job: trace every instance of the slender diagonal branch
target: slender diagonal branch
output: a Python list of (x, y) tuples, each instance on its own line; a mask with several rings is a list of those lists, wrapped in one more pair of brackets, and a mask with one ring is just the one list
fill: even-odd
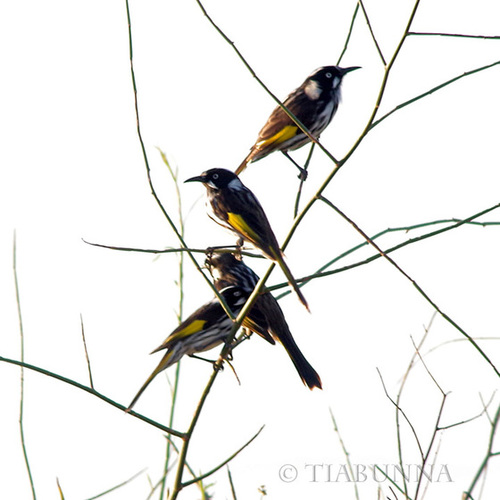
[(377, 367), (377, 372), (379, 376), (384, 392), (389, 401), (393, 404), (397, 411), (401, 413), (406, 421), (414, 436), (419, 450), (420, 455), (422, 456), (424, 455), (422, 447), (415, 428), (410, 420), (402, 408), (398, 404), (389, 394), (384, 381), (381, 372)]
[(201, 481), (212, 475), (226, 465), (231, 461), (246, 448), (257, 438), (264, 428), (263, 425), (257, 432), (254, 436), (253, 436), (243, 445), (226, 459), (215, 467), (203, 474), (190, 480), (183, 483), (183, 488), (190, 485)]
[(133, 42), (129, 1), (125, 0), (128, 28), (129, 53), (130, 69), (131, 78), (134, 96), (134, 105), (136, 120), (136, 131), (140, 146), (146, 170), (148, 182), (152, 195), (157, 204), (180, 243), (181, 247), (186, 249), (189, 257), (194, 265), (217, 296), (229, 316), (231, 316), (231, 312), (225, 303), (223, 298), (215, 288), (213, 284), (203, 271), (186, 244), (181, 233), (163, 205), (157, 193), (152, 180), (149, 162), (141, 130), (138, 97), (133, 58)]
[[(417, 356), (417, 354), (424, 343), (429, 333), (437, 312), (434, 312), (428, 324), (422, 337), (411, 358), (405, 373), (403, 376), (396, 398), (396, 421), (397, 443), (399, 464), (402, 470), (404, 465), (403, 449), (403, 445), (401, 433), (400, 413), (398, 409), (399, 409), (401, 402), (403, 391), (411, 371), (415, 363)], [(405, 497), (406, 499), (408, 496), (408, 483), (405, 476), (403, 474), (403, 486)]]
[(337, 65), (340, 65), (341, 61), (347, 50), (353, 31), (356, 19), (359, 11), (360, 3), (361, 2), (358, 2), (355, 8), (352, 16), (351, 21), (343, 48), (337, 62)]
[(232, 341), (242, 322), (253, 305), (270, 274), (275, 264), (271, 263), (268, 268), (267, 272), (260, 279), (252, 293), (234, 321), (234, 323), (224, 346), (221, 351), (218, 359), (214, 364), (214, 370), (201, 396), (189, 427), (184, 437), (184, 440), (179, 455), (178, 465), (171, 498), (170, 500), (176, 500), (177, 496), (184, 486), (182, 481), (184, 467), (191, 438), (206, 400), (224, 361), (230, 353), (232, 348)]
[(425, 92), (406, 101), (401, 103), (372, 123), (370, 129), (374, 128), (394, 113), (411, 104), (443, 88), (464, 78), (474, 74), (491, 68), (499, 64), (500, 64), (500, 60), (486, 65), (482, 66), (466, 72), (448, 80), (436, 86)]
[[(427, 373), (440, 392), (442, 398), (432, 435), (425, 454), (422, 461), (422, 471), (424, 470), (426, 465), (428, 462), (436, 439), (440, 430), (440, 424), (445, 404), (449, 393), (446, 393), (441, 387), (434, 376), (428, 368), (427, 365), (420, 354), (420, 347), (413, 343), (416, 352)], [(421, 472), (418, 479), (415, 494), (415, 498), (418, 498), (419, 492), (422, 485), (424, 474)]]
[(375, 46), (381, 60), (384, 66), (388, 65), (387, 64), (383, 54), (376, 37), (366, 10), (366, 9), (362, 0), (359, 0), (358, 4), (361, 6), (362, 10), (364, 16), (373, 42)]
[(365, 240), (369, 242), (380, 254), (383, 257), (414, 285), (414, 286), (430, 305), (449, 323), (465, 337), (488, 363), (492, 368), (496, 374), (500, 377), (500, 372), (486, 354), (480, 347), (475, 340), (433, 301), (430, 297), (410, 275), (406, 272), (385, 252), (363, 232), (355, 222), (328, 200), (322, 197), (322, 201), (323, 201), (340, 215), (353, 226), (355, 230), (359, 232)]
[[(424, 234), (417, 237), (411, 238), (385, 250), (384, 254), (390, 254), (408, 245), (428, 239), (440, 234), (453, 230), (465, 224), (474, 223), (478, 225), (489, 224), (487, 223), (474, 222), (474, 220), (488, 213), (500, 208), (500, 204), (496, 204), (466, 218), (458, 220), (453, 224)], [(367, 240), (344, 252), (319, 268), (317, 272), (309, 276), (300, 279), (301, 283), (312, 279), (345, 271), (361, 265), (367, 264), (382, 257), (382, 254), (378, 253), (362, 261), (330, 271), (325, 270), (336, 262), (357, 250), (369, 244)], [(374, 240), (389, 232), (398, 231), (407, 231), (430, 225), (434, 225), (434, 222), (404, 227), (387, 229), (378, 233), (369, 239)], [(453, 221), (454, 219), (446, 221), (436, 221), (436, 223), (448, 223)], [(491, 225), (498, 225), (495, 221)], [(281, 295), (289, 293), (288, 291)]]
[[(120, 483), (98, 494), (87, 499), (88, 500), (96, 500), (109, 494), (128, 484), (138, 477), (144, 473), (146, 469), (143, 469)], [(64, 497), (60, 497), (63, 499), (64, 500)]]
[[(73, 386), (90, 394), (125, 412), (127, 408), (111, 399), (103, 394), (88, 386), (79, 383), (73, 380), (40, 367), (16, 360), (0, 356), (0, 361), (22, 367), (31, 370)], [(129, 411), (128, 414), (133, 416), (161, 430), (162, 431), (180, 438), (185, 438), (185, 433), (172, 429), (142, 415), (133, 411)]]
[[(337, 434), (340, 445), (343, 453), (346, 459), (348, 469), (351, 477), (355, 477), (353, 465), (350, 458), (350, 455), (345, 445), (343, 440), (331, 407), (330, 406), (329, 411), (330, 415), (334, 429)], [(357, 481), (353, 481), (354, 493), (356, 500), (359, 500), (359, 493), (357, 483)]]
[(275, 102), (299, 128), (309, 139), (309, 140), (317, 145), (335, 164), (337, 161), (331, 153), (321, 144), (317, 138), (313, 136), (307, 127), (285, 106), (283, 104), (260, 78), (256, 73), (250, 64), (239, 50), (234, 43), (215, 22), (209, 14), (200, 0), (195, 0), (204, 15), (213, 27), (226, 42), (230, 45), (237, 55), (240, 60), (259, 84)]
[(81, 328), (82, 340), (84, 348), (85, 355), (87, 366), (89, 377), (89, 383), (91, 388), (94, 389), (94, 387), (92, 373), (90, 361), (87, 347), (85, 333), (83, 319), (82, 315), (80, 313), (80, 320)]
[(488, 463), (491, 458), (495, 456), (500, 456), (500, 452), (493, 452), (493, 444), (496, 433), (500, 419), (500, 404), (491, 423), (491, 429), (488, 444), (487, 451), (485, 456), (479, 467), (477, 472), (472, 481), (468, 489), (464, 494), (464, 500), (470, 499), (472, 500), (472, 492), (474, 489), (481, 476), (485, 471)]

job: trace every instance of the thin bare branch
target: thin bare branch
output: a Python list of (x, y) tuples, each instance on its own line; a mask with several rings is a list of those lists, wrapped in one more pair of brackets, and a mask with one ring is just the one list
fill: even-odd
[(495, 62), (466, 72), (442, 83), (421, 94), (406, 101), (398, 105), (375, 121), (371, 124), (370, 129), (374, 128), (387, 118), (397, 111), (445, 87), (461, 79), (482, 71), (489, 69), (499, 64), (500, 64), (500, 60)]
[(487, 410), (493, 401), (495, 394), (494, 392), (487, 403), (483, 403), (483, 409), (477, 414), (473, 416), (454, 423), (440, 426), (438, 430), (445, 430), (462, 425), (469, 423), (477, 419), (486, 414), (487, 416)]
[[(352, 463), (350, 459), (350, 455), (345, 445), (341, 435), (335, 418), (332, 410), (329, 406), (329, 411), (332, 422), (334, 427), (334, 431), (335, 431), (337, 435), (343, 452), (346, 459), (347, 465), (349, 471), (350, 477), (355, 477), (353, 468)], [(354, 490), (355, 498), (359, 500), (359, 493), (357, 485), (357, 481), (353, 481)]]
[[(37, 366), (16, 360), (0, 356), (0, 362), (3, 362), (26, 368), (52, 378), (73, 386), (90, 394), (125, 412), (126, 407), (112, 400), (103, 394), (89, 387), (67, 378), (54, 372), (49, 371)], [(181, 438), (185, 438), (185, 433), (172, 429), (142, 415), (133, 411), (126, 412), (127, 413), (165, 432)]]
[(407, 36), (438, 36), (445, 37), (468, 38), (473, 39), (492, 40), (496, 40), (500, 39), (500, 36), (490, 35), (479, 35), (463, 34), (455, 33), (433, 32), (420, 32), (410, 31)]
[(466, 492), (464, 492), (464, 499), (472, 499), (472, 493), (476, 485), (480, 478), (485, 472), (490, 459), (493, 457), (500, 456), (500, 452), (493, 452), (492, 450), (495, 436), (498, 426), (500, 419), (500, 404), (491, 423), (491, 429), (486, 454), (478, 469), (478, 470), (471, 483), (471, 484)]
[(362, 0), (359, 0), (358, 4), (361, 6), (368, 28), (372, 38), (374, 44), (384, 66), (388, 65), (387, 64), (383, 54), (376, 37), (369, 18), (366, 9)]
[[(19, 417), (19, 425), (21, 442), (24, 460), (29, 480), (33, 500), (36, 500), (36, 492), (27, 451), (24, 429), (24, 368), (23, 364), (20, 364), (20, 394)], [(22, 311), (21, 307), (20, 292), (17, 271), (17, 241), (16, 232), (14, 232), (13, 243), (13, 268), (15, 291), (20, 339), (20, 355), (22, 363), (24, 363), (24, 332)]]
[(417, 290), (435, 310), (439, 312), (440, 315), (466, 338), (483, 358), (487, 361), (499, 378), (500, 376), (500, 372), (487, 355), (470, 335), (461, 327), (433, 301), (411, 276), (407, 273), (385, 252), (359, 228), (356, 223), (329, 201), (323, 197), (321, 199), (338, 213), (356, 229), (363, 237), (367, 241), (389, 262), (404, 276), (410, 281)]
[[(128, 247), (109, 245), (91, 242), (82, 239), (86, 244), (97, 247), (112, 250), (128, 252), (159, 254), (177, 253), (186, 252), (202, 254), (207, 254), (207, 252), (215, 250), (220, 253), (229, 252), (227, 253), (234, 252), (235, 246), (213, 247), (204, 249), (183, 247), (158, 249), (149, 249), (133, 247)], [(242, 255), (253, 258), (265, 259), (263, 256), (249, 251), (241, 250)]]
[(232, 475), (229, 467), (228, 465), (227, 470), (229, 483), (230, 485), (232, 498), (233, 500), (237, 500), (236, 492), (232, 478)]
[[(174, 185), (177, 202), (177, 214), (180, 234), (183, 239), (185, 235), (182, 202), (179, 186), (178, 172), (173, 170), (168, 159), (166, 154), (158, 148), (160, 155), (170, 174)], [(178, 278), (177, 287), (179, 291), (179, 299), (177, 317), (179, 324), (182, 320), (183, 316), (184, 292), (184, 252), (181, 252), (178, 257)], [(173, 427), (174, 418), (177, 405), (177, 400), (182, 362), (176, 365), (174, 382), (172, 387), (170, 411), (168, 423), (169, 427)], [(164, 473), (161, 482), (160, 499), (166, 498), (167, 482), (167, 475), (170, 469), (170, 464), (172, 452), (172, 447), (173, 443), (171, 439), (167, 439), (165, 454)]]
[[(404, 388), (409, 377), (409, 375), (414, 366), (418, 351), (422, 346), (426, 340), (436, 316), (438, 312), (434, 311), (428, 324), (424, 329), (424, 333), (410, 360), (405, 373), (402, 378), (399, 390), (398, 391), (396, 401), (397, 407), (400, 407), (401, 400)], [(403, 457), (403, 444), (401, 434), (400, 415), (399, 411), (396, 411), (396, 419), (397, 441), (399, 465), (403, 471), (404, 460)], [(408, 495), (408, 485), (405, 477), (403, 474), (403, 487), (406, 498)]]
[(215, 288), (213, 284), (203, 272), (200, 266), (186, 244), (180, 231), (163, 205), (157, 193), (152, 180), (149, 162), (141, 130), (138, 97), (133, 58), (133, 41), (129, 1), (125, 0), (126, 11), (128, 26), (129, 56), (131, 77), (134, 96), (134, 105), (136, 120), (136, 131), (140, 146), (145, 166), (149, 186), (154, 199), (167, 221), (178, 240), (182, 248), (186, 250), (193, 264), (198, 270), (208, 284), (213, 290), (218, 297), (227, 313), (231, 315), (230, 311), (221, 296)]
[(359, 10), (359, 3), (358, 1), (355, 8), (352, 16), (351, 21), (343, 48), (337, 62), (337, 65), (340, 65), (341, 61), (347, 50), (353, 32), (355, 21), (357, 17)]
[[(414, 341), (413, 337), (410, 337), (416, 353), (418, 356), (427, 373), (438, 389), (441, 393), (443, 397), (447, 395), (430, 371), (428, 367), (420, 353), (420, 351), (422, 343), (422, 341), (419, 346), (416, 345)], [(433, 320), (435, 316), (436, 315), (433, 315)]]
[(80, 313), (81, 332), (85, 355), (89, 377), (89, 383), (91, 388), (94, 389), (94, 387), (92, 373), (90, 361), (87, 348), (85, 333), (84, 328), (83, 318), (81, 314)]
[(201, 475), (183, 483), (182, 488), (190, 485), (201, 481), (212, 475), (226, 465), (231, 461), (257, 438), (264, 428), (264, 426), (262, 426), (253, 437), (252, 437), (243, 445), (225, 460), (207, 472)]
[[(380, 466), (375, 464), (372, 469), (379, 471), (385, 479), (389, 481), (398, 491), (404, 495), (404, 500), (412, 500), (409, 496), (407, 491), (400, 487), (393, 478), (384, 471)], [(399, 500), (393, 489), (389, 487), (390, 491), (394, 496), (394, 500)], [(382, 493), (379, 489), (379, 498), (382, 498)], [(385, 497), (389, 500), (389, 497)], [(403, 478), (405, 477), (403, 473)], [(406, 484), (406, 480), (405, 482), (404, 484)]]
[(187, 453), (191, 438), (201, 413), (202, 409), (225, 359), (227, 358), (232, 349), (232, 342), (243, 320), (250, 310), (261, 291), (275, 264), (271, 262), (267, 271), (258, 282), (249, 298), (237, 316), (233, 321), (234, 323), (230, 332), (217, 360), (214, 364), (214, 369), (201, 396), (193, 416), (187, 432), (186, 432), (179, 456), (179, 462), (174, 482), (174, 486), (170, 500), (176, 500), (178, 495), (184, 486), (182, 478), (184, 465), (186, 461)]
[(381, 381), (384, 392), (389, 401), (393, 404), (397, 411), (401, 413), (409, 426), (415, 438), (422, 459), (424, 455), (421, 444), (415, 429), (413, 425), (402, 408), (392, 398), (389, 394), (385, 385), (383, 378), (379, 369), (377, 367), (377, 372)]
[(97, 495), (88, 498), (88, 500), (95, 500), (104, 496), (112, 492), (117, 490), (122, 487), (125, 486), (144, 473), (146, 469), (143, 469), (122, 482)]
[(262, 80), (258, 76), (255, 71), (233, 42), (215, 22), (209, 14), (200, 0), (195, 0), (204, 15), (213, 27), (219, 34), (232, 48), (240, 60), (259, 84), (275, 102), (300, 129), (309, 139), (313, 143), (317, 144), (320, 149), (337, 165), (338, 161), (334, 157), (320, 142), (317, 138), (313, 136), (300, 120), (276, 97)]

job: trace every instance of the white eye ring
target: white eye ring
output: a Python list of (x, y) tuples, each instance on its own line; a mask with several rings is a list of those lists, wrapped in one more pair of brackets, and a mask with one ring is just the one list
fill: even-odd
[(214, 179), (218, 179), (219, 175), (216, 173), (212, 175), (213, 180)]
[(324, 75), (328, 78), (331, 78), (332, 77), (332, 73), (329, 72)]

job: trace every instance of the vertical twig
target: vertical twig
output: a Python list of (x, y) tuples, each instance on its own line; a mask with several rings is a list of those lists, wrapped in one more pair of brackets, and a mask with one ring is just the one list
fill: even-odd
[(88, 353), (85, 334), (84, 329), (84, 325), (82, 315), (80, 314), (81, 331), (83, 344), (89, 376), (89, 383), (91, 388), (94, 389), (93, 379), (92, 375), (91, 366)]
[[(410, 372), (413, 367), (418, 354), (426, 339), (437, 314), (435, 310), (426, 328), (423, 336), (415, 350), (411, 358), (406, 371), (403, 377), (396, 399), (396, 424), (397, 434), (398, 454), (399, 464), (402, 470), (404, 465), (402, 445), (401, 434), (400, 430), (401, 428), (399, 408), (404, 387), (408, 378)], [(406, 478), (403, 474), (403, 485), (405, 496), (408, 496), (408, 487)]]
[(133, 43), (130, 12), (129, 1), (125, 0), (128, 28), (129, 53), (130, 71), (134, 96), (134, 105), (136, 121), (136, 131), (140, 146), (146, 170), (148, 182), (152, 195), (160, 209), (180, 243), (181, 247), (187, 252), (194, 265), (214, 292), (218, 297), (226, 311), (228, 310), (222, 298), (212, 283), (204, 273), (187, 245), (186, 245), (183, 237), (162, 203), (152, 182), (151, 171), (147, 154), (141, 131), (139, 108), (133, 58)]
[[(346, 459), (347, 464), (349, 472), (352, 478), (354, 478), (354, 472), (350, 458), (350, 455), (346, 448), (341, 435), (336, 421), (331, 408), (329, 408), (331, 419), (334, 426), (334, 429), (337, 434), (342, 450)], [(353, 483), (355, 494), (355, 499), (359, 500), (359, 493), (356, 480), (354, 480)]]
[(464, 494), (464, 500), (470, 499), (472, 500), (472, 492), (474, 489), (482, 474), (485, 473), (488, 463), (491, 458), (495, 456), (500, 456), (500, 452), (492, 452), (494, 439), (500, 419), (500, 404), (491, 423), (491, 429), (488, 443), (487, 452), (481, 464), (468, 489)]
[[(184, 239), (184, 225), (181, 194), (179, 188), (178, 171), (174, 172), (165, 153), (160, 150), (160, 155), (172, 178), (176, 192), (178, 217), (179, 221), (179, 230), (180, 234)], [(178, 281), (179, 299), (177, 318), (179, 323), (182, 321), (183, 316), (184, 294), (184, 252), (180, 252), (178, 273), (179, 273)], [(181, 366), (180, 361), (176, 366), (174, 382), (171, 394), (171, 406), (169, 418), (169, 427), (173, 426), (175, 412), (180, 378)], [(172, 442), (169, 438), (167, 441), (165, 462), (160, 495), (160, 499), (166, 498), (166, 481), (167, 475), (170, 465), (172, 450)]]
[(219, 370), (215, 368), (207, 384), (196, 409), (190, 425), (182, 444), (179, 456), (176, 475), (173, 488), (171, 495), (170, 500), (176, 500), (183, 487), (182, 477), (183, 478), (184, 467), (186, 463), (187, 453), (191, 438), (206, 399), (214, 383)]
[(232, 499), (233, 500), (237, 500), (236, 493), (232, 477), (231, 472), (229, 466), (227, 466), (228, 479), (229, 481), (231, 491)]
[(352, 16), (351, 21), (343, 48), (337, 62), (337, 65), (340, 65), (342, 59), (347, 50), (353, 31), (355, 22), (356, 19), (359, 11), (360, 4), (358, 1), (355, 8)]
[[(24, 432), (24, 368), (21, 364), (20, 371), (20, 396), (19, 419), (20, 434), (23, 453), (25, 463), (30, 484), (33, 499), (36, 500), (36, 493), (27, 451)], [(18, 321), (20, 337), (20, 353), (21, 363), (24, 363), (24, 332), (19, 287), (17, 271), (17, 242), (16, 233), (14, 230), (13, 245), (13, 268), (15, 289), (18, 317)]]

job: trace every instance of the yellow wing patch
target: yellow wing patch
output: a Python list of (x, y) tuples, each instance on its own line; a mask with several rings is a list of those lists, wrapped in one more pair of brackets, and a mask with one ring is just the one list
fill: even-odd
[(235, 230), (244, 235), (250, 240), (258, 242), (259, 238), (258, 234), (248, 226), (244, 219), (241, 215), (230, 212), (227, 213), (228, 218), (228, 222)]
[(197, 332), (201, 331), (206, 323), (206, 320), (194, 320), (185, 327), (173, 335), (177, 338), (182, 338), (188, 336)]
[(271, 137), (267, 139), (261, 141), (256, 144), (257, 149), (261, 149), (271, 144), (279, 144), (284, 142), (294, 137), (297, 133), (299, 129), (296, 125), (289, 125), (284, 127), (278, 132)]

